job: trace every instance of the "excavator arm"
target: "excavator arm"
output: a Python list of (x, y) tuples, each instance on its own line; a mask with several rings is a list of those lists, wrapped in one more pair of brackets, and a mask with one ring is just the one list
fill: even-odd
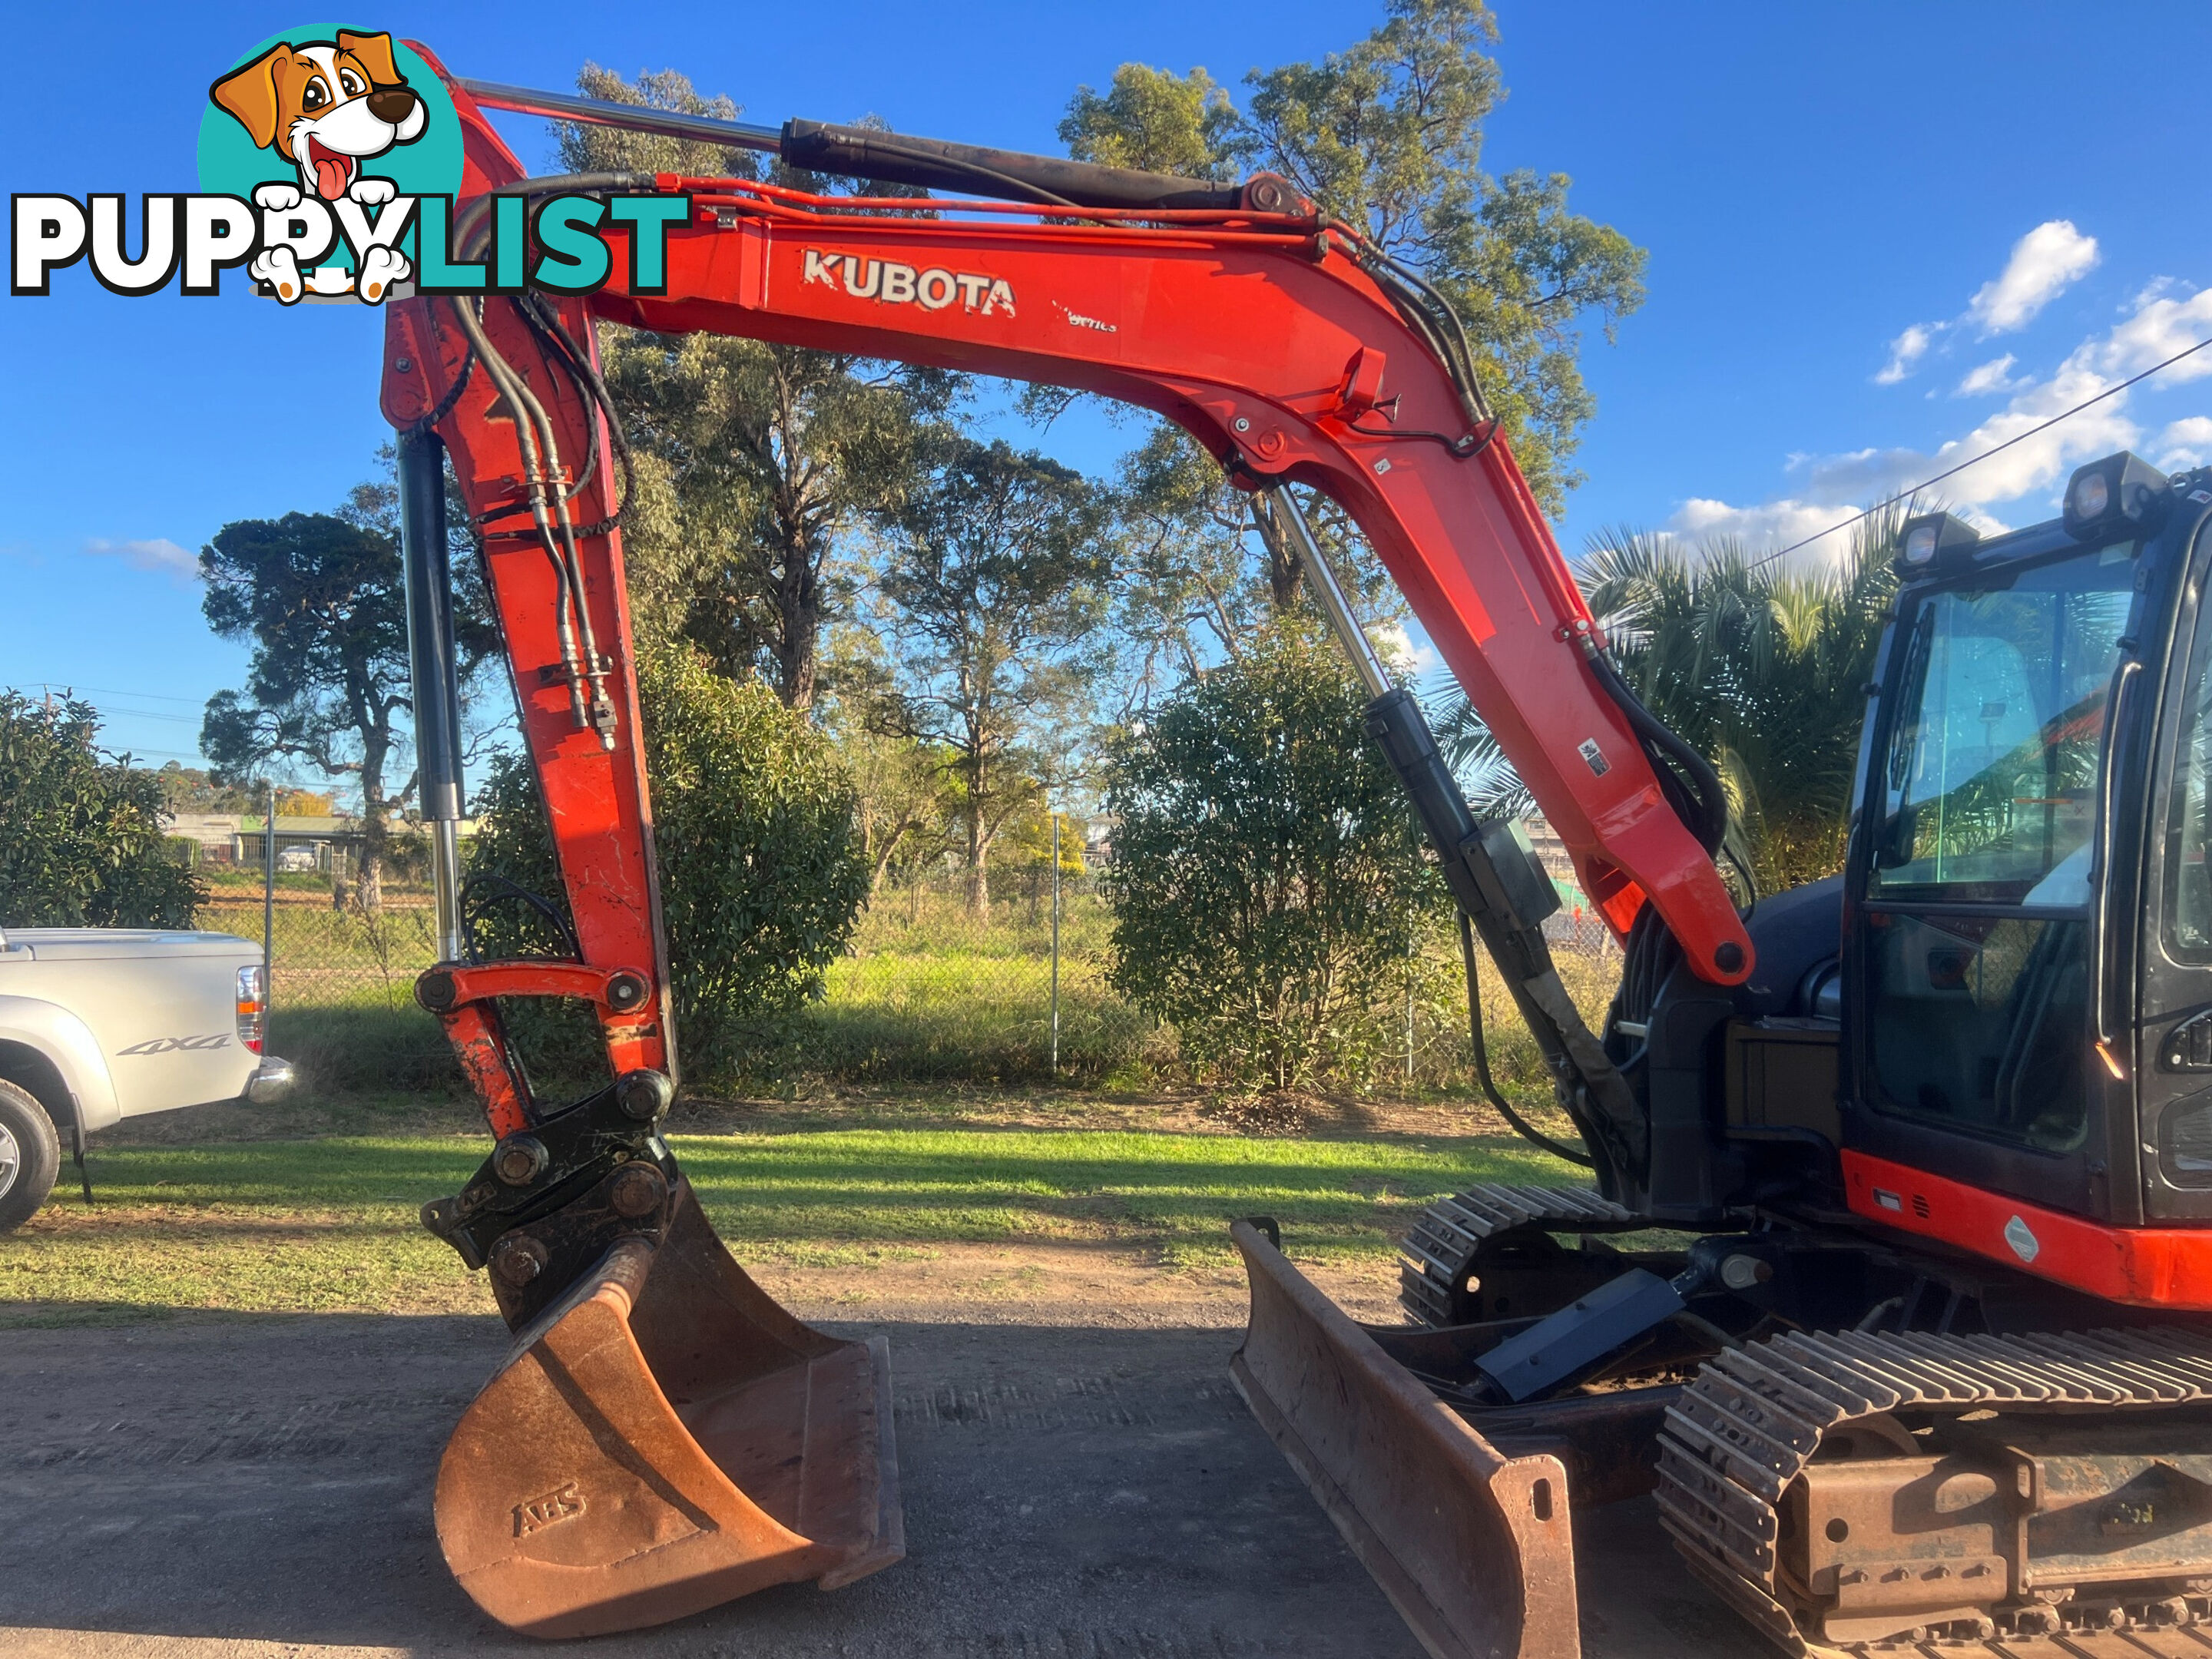
[[(516, 1627), (563, 1636), (660, 1621), (775, 1581), (845, 1582), (900, 1551), (885, 1354), (793, 1322), (720, 1249), (659, 1134), (678, 1066), (624, 585), (620, 433), (599, 377), (593, 324), (742, 337), (1078, 388), (1146, 408), (1181, 426), (1267, 502), (1262, 527), (1298, 538), (1314, 584), (1377, 695), (1369, 723), (1409, 784), (1455, 887), (1544, 1042), (1607, 1186), (1637, 1155), (1619, 1079), (1551, 975), (1534, 904), (1515, 905), (1511, 851), (1469, 815), (1410, 700), (1383, 680), (1285, 483), (1321, 491), (1358, 524), (1572, 857), (1585, 891), (1624, 939), (1648, 904), (1703, 978), (1733, 984), (1751, 971), (1751, 945), (1662, 754), (1668, 740), (1613, 673), (1599, 630), (1481, 394), (1448, 305), (1276, 179), (1109, 205), (820, 197), (749, 179), (600, 175), (531, 180), (459, 82), (465, 173), (448, 257), (481, 258), (490, 225), (518, 222), (497, 198), (595, 191), (684, 198), (664, 234), (603, 225), (614, 275), (590, 295), (414, 295), (389, 304), (382, 404), (400, 440), (426, 800), (439, 838), (441, 957), (417, 995), (443, 1022), (500, 1141), (475, 1180), (424, 1219), (491, 1279), (519, 1346), (457, 1433), (439, 1480), (439, 1526), (450, 1564), (486, 1610)], [(562, 960), (476, 962), (465, 939), (470, 909), (512, 894), (462, 890), (453, 849), (460, 782), (437, 610), (443, 455), (472, 514), (561, 872), (574, 952)], [(613, 1082), (591, 1100), (561, 1107), (537, 1099), (501, 1024), (502, 1000), (580, 998), (598, 1015)], [(1271, 1298), (1297, 1339), (1272, 1346), (1300, 1375), (1258, 1380), (1294, 1440), (1301, 1389), (1361, 1389), (1355, 1328), (1296, 1315), (1287, 1279)], [(1554, 1552), (1558, 1540), (1501, 1522), (1486, 1486), (1551, 1492), (1544, 1471), (1501, 1461), (1434, 1403), (1395, 1400), (1480, 1475), (1467, 1531)], [(943, 179), (925, 141), (852, 137), (849, 171)], [(818, 165), (841, 166), (834, 128), (799, 135)], [(1355, 1476), (1304, 1446), (1316, 1488)], [(1082, 168), (1054, 162), (1054, 185), (1080, 189)]]

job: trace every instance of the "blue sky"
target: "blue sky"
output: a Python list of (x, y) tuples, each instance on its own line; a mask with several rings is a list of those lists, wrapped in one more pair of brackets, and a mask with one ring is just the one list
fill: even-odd
[[(2194, 180), (2203, 143), (2203, 100), (2179, 72), (2212, 50), (2212, 8), (2010, 4), (1652, 7), (1501, 0), (1499, 57), (1510, 95), (1491, 126), (1487, 163), (1570, 173), (1577, 205), (1650, 249), (1650, 301), (1608, 345), (1593, 335), (1584, 362), (1599, 406), (1577, 462), (1589, 476), (1559, 527), (1570, 554), (1607, 524), (1793, 540), (2212, 331), (2212, 231)], [(194, 750), (200, 703), (240, 677), (245, 653), (205, 631), (190, 556), (228, 520), (334, 505), (386, 435), (375, 406), (379, 319), (338, 306), (282, 314), (234, 278), (221, 300), (116, 300), (79, 268), (60, 274), (53, 297), (0, 302), (0, 352), (11, 395), (0, 404), (0, 684), (94, 687), (114, 740), (156, 760)], [(1056, 149), (1053, 129), (1074, 85), (1103, 85), (1121, 61), (1208, 69), (1218, 78), (1346, 46), (1380, 17), (1380, 3), (914, 4), (852, 0), (840, 7), (395, 4), (352, 21), (426, 40), (460, 74), (560, 88), (587, 58), (625, 72), (676, 66), (763, 121), (878, 114), (902, 131), (1028, 149)], [(11, 89), (0, 118), (10, 191), (187, 190), (204, 85), (238, 51), (314, 14), (247, 6), (27, 9), (13, 26)], [(2048, 517), (2071, 466), (2124, 446), (2165, 463), (2212, 457), (2212, 352), (1945, 486), (1955, 506), (2004, 525)], [(1097, 471), (1133, 434), (1090, 417), (1054, 428), (1049, 447)], [(504, 121), (526, 162), (549, 155), (543, 123)]]

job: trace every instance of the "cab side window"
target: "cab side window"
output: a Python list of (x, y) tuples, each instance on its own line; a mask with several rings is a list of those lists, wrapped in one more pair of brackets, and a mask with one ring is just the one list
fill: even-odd
[(2212, 877), (2206, 866), (2208, 778), (2212, 778), (2212, 653), (2200, 646), (2200, 660), (2183, 706), (2179, 750), (2175, 757), (2166, 825), (2165, 911), (2167, 948), (2177, 960), (2192, 963), (2212, 963)]

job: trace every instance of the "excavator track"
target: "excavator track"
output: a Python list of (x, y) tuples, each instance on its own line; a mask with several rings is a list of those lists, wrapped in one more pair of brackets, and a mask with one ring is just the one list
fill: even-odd
[(2063, 1334), (1792, 1334), (1718, 1355), (1665, 1413), (1656, 1498), (1663, 1523), (1696, 1575), (1759, 1628), (1792, 1654), (1966, 1653), (2026, 1659), (2212, 1655), (2212, 1331), (2168, 1328)]
[(1586, 1189), (1483, 1184), (1432, 1204), (1416, 1219), (1401, 1247), (1401, 1303), (1416, 1322), (1436, 1328), (1453, 1323), (1453, 1297), (1483, 1242), (1498, 1234), (1524, 1226), (1559, 1227), (1592, 1231), (1628, 1231), (1648, 1224), (1623, 1206)]

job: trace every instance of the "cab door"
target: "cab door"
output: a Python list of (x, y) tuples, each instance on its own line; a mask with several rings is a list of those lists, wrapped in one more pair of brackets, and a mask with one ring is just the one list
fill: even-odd
[(2100, 1033), (2115, 1011), (2105, 988), (2110, 908), (2104, 815), (2113, 760), (2130, 750), (2144, 701), (2136, 656), (2154, 556), (2134, 540), (2084, 545), (2053, 529), (2022, 538), (2017, 551), (1908, 588), (1900, 597), (1876, 731), (1865, 763), (1852, 862), (1844, 979), (1850, 1058), (1843, 1117), (1847, 1149), (2063, 1212), (2124, 1224), (2140, 1212), (2132, 1166), (2116, 1177), (2112, 1146), (2132, 1147), (2134, 1103), (2113, 1049), (2125, 1047), (2126, 995), (2109, 1042)]
[[(2195, 529), (2177, 526), (2189, 549), (2184, 580), (2167, 641), (2166, 676), (2140, 823), (2142, 848), (2133, 1058), (2138, 1108), (2138, 1151), (2146, 1219), (2212, 1218), (2212, 611), (2206, 591), (2212, 580), (2212, 543), (2199, 523)], [(2176, 507), (2197, 515), (2204, 504), (2201, 495)]]

